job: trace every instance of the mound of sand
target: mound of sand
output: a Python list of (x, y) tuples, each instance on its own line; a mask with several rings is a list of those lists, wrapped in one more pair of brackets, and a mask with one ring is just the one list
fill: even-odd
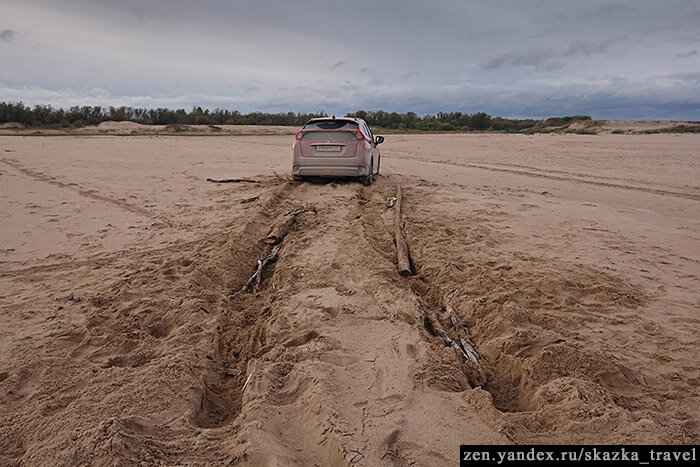
[(110, 121), (108, 122), (103, 122), (97, 125), (96, 127), (101, 130), (114, 131), (138, 131), (143, 129), (144, 125), (137, 123), (129, 121), (124, 121), (114, 122)]
[(7, 123), (0, 124), (0, 129), (7, 130), (12, 130), (23, 129), (24, 127), (23, 125), (19, 123), (9, 122)]

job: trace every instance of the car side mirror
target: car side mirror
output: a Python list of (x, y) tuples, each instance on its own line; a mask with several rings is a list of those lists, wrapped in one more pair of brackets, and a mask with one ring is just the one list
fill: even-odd
[(376, 144), (380, 144), (384, 142), (384, 137), (382, 136), (376, 136), (375, 141)]

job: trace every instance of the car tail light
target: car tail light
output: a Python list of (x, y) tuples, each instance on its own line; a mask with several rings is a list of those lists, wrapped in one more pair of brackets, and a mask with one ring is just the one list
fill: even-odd
[(356, 131), (356, 136), (359, 141), (364, 140), (365, 138), (364, 134), (359, 130)]
[(297, 171), (298, 170), (300, 166), (298, 165), (294, 165), (293, 167), (293, 171)]
[(297, 139), (295, 140), (301, 140), (303, 136), (304, 132), (303, 130), (299, 130), (296, 134), (295, 138)]

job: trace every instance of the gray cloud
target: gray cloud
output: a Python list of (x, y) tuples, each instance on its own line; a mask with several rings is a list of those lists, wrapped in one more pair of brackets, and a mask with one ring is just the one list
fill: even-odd
[(404, 74), (399, 77), (403, 80), (409, 79), (414, 77), (418, 77), (422, 74), (419, 71), (415, 70), (411, 70)]
[(488, 59), (481, 67), (482, 70), (487, 71), (495, 70), (506, 67), (510, 67), (529, 66), (537, 68), (542, 66), (546, 63), (551, 62), (556, 56), (555, 52), (548, 50), (527, 50), (523, 51), (511, 51), (499, 54)]
[(687, 52), (674, 54), (674, 58), (679, 59), (694, 57), (699, 55), (699, 52), (696, 50), (692, 50)]
[(564, 66), (563, 62), (569, 59), (579, 57), (590, 57), (594, 55), (604, 54), (615, 44), (620, 42), (625, 39), (616, 38), (597, 42), (581, 41), (574, 41), (564, 50), (556, 50), (552, 48), (524, 50), (514, 50), (498, 54), (491, 57), (480, 66), (483, 71), (489, 71), (511, 67), (531, 67), (541, 70), (552, 71)]
[(0, 100), (21, 100), (27, 104), (76, 105), (117, 105), (187, 107), (193, 105), (234, 108), (243, 111), (325, 111), (337, 114), (362, 108), (421, 113), (444, 111), (484, 112), (506, 116), (544, 116), (587, 113), (602, 118), (698, 118), (700, 106), (693, 95), (700, 95), (695, 75), (700, 73), (700, 40), (693, 2), (678, 2), (671, 8), (659, 1), (551, 0), (500, 0), (466, 4), (459, 0), (401, 0), (357, 0), (351, 9), (341, 2), (309, 2), (204, 0), (197, 2), (122, 0), (0, 0), (4, 18), (12, 18), (12, 28), (0, 31), (0, 40), (9, 41), (22, 31), (22, 40), (0, 49)]
[(317, 86), (299, 85), (275, 89), (249, 89), (236, 95), (199, 93), (165, 96), (131, 95), (117, 95), (100, 88), (77, 90), (64, 89), (57, 91), (40, 88), (11, 88), (0, 85), (0, 94), (12, 100), (22, 100), (27, 104), (38, 102), (49, 102), (65, 107), (76, 105), (112, 105), (116, 106), (188, 108), (195, 106), (234, 108), (244, 112), (257, 110), (266, 112), (309, 111), (321, 110), (338, 115), (361, 109), (379, 109), (416, 112), (421, 115), (454, 109), (470, 112), (485, 111), (493, 115), (520, 118), (542, 118), (572, 114), (586, 114), (596, 118), (614, 119), (677, 118), (681, 111), (690, 119), (700, 111), (700, 72), (660, 75), (653, 79), (633, 80), (622, 77), (610, 77), (585, 83), (572, 79), (562, 82), (543, 79), (525, 83), (515, 83), (506, 89), (497, 86), (466, 83), (448, 86), (410, 85), (378, 81), (366, 84), (343, 83), (337, 86), (325, 84)]
[(564, 55), (567, 57), (584, 56), (590, 56), (607, 52), (613, 45), (623, 40), (624, 39), (610, 39), (605, 41), (595, 42), (589, 42), (575, 41), (570, 44)]
[(9, 41), (13, 40), (16, 35), (15, 31), (14, 31), (10, 29), (6, 29), (1, 31), (0, 32), (0, 42)]

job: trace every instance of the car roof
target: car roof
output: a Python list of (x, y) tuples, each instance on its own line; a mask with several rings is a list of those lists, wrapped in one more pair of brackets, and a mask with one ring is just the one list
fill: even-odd
[(364, 120), (360, 118), (348, 117), (321, 117), (317, 118), (313, 118), (307, 121), (306, 124), (318, 121), (328, 121), (333, 120), (348, 121), (352, 121), (357, 123), (362, 122), (364, 122)]

